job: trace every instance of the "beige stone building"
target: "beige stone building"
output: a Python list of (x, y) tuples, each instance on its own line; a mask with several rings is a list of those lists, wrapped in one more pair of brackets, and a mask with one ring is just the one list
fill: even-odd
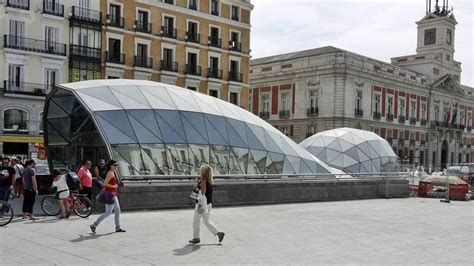
[(147, 79), (175, 85), (206, 93), (241, 106), (247, 105), (248, 94), (250, 39), (250, 17), (253, 6), (250, 1), (228, 0), (102, 0), (101, 11), (106, 15), (102, 41), (103, 53), (103, 78)]
[(404, 164), (419, 164), (436, 169), (444, 168), (448, 165), (466, 162), (474, 162), (474, 153), (471, 145), (474, 144), (473, 124), (474, 102), (474, 88), (460, 84), (461, 63), (454, 60), (454, 41), (456, 20), (453, 14), (445, 8), (436, 7), (434, 11), (428, 10), (425, 16), (418, 23), (418, 42), (416, 54), (407, 56), (393, 58), (391, 64), (333, 47), (326, 47), (251, 60), (251, 85), (248, 109), (265, 119), (297, 142), (301, 141), (317, 132), (340, 127), (351, 127), (372, 131), (387, 139)]

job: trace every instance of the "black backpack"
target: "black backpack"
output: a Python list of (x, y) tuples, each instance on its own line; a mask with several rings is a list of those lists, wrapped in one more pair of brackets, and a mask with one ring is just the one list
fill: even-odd
[(77, 190), (79, 187), (80, 180), (78, 176), (75, 172), (68, 172), (66, 175), (66, 182), (70, 190)]

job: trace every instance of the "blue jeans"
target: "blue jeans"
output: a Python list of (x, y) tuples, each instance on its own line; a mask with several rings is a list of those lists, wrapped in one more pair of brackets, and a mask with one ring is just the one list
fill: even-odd
[(109, 216), (111, 215), (112, 211), (114, 211), (115, 217), (115, 223), (116, 229), (119, 229), (120, 227), (120, 211), (121, 213), (119, 201), (117, 195), (114, 199), (114, 204), (105, 204), (106, 209), (104, 213), (100, 215), (93, 225), (96, 227), (105, 219)]
[(10, 186), (0, 186), (0, 200), (2, 200), (6, 202), (8, 202), (9, 197), (10, 193)]

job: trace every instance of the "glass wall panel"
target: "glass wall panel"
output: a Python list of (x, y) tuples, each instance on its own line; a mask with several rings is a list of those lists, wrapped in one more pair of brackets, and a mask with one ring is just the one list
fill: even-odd
[(208, 144), (206, 128), (204, 124), (204, 119), (202, 113), (188, 112), (181, 112), (182, 120), (184, 128), (186, 133), (187, 141), (190, 144)]
[(169, 169), (167, 164), (166, 157), (166, 152), (164, 144), (143, 144), (139, 146), (141, 147), (141, 152), (145, 168), (150, 170), (149, 174), (154, 175), (161, 175), (168, 174)]
[(213, 167), (218, 169), (221, 175), (222, 174), (228, 174), (229, 172), (229, 163), (230, 163), (229, 159), (230, 147), (228, 146), (211, 145), (211, 155), (212, 161), (210, 162)]
[[(132, 115), (128, 115), (129, 120), (136, 136), (139, 143), (159, 143), (163, 142), (161, 140), (154, 132), (159, 133), (159, 131), (151, 131), (144, 123), (146, 122), (137, 119), (133, 116)], [(156, 126), (156, 121), (155, 124)]]
[(186, 143), (186, 137), (184, 132), (184, 128), (181, 121), (181, 118), (178, 111), (168, 110), (155, 110), (156, 118), (162, 134), (163, 135), (163, 139), (166, 144), (171, 143)]
[(192, 165), (191, 170), (191, 174), (195, 175), (199, 175), (200, 173), (200, 169), (201, 165), (205, 164), (209, 164), (209, 149), (210, 149), (209, 145), (200, 145), (190, 144), (189, 147), (189, 155), (191, 158)]
[(168, 160), (172, 169), (170, 174), (175, 175), (189, 175), (190, 173), (190, 167), (188, 151), (187, 145), (183, 144), (169, 144), (171, 145), (166, 145), (167, 151)]
[(204, 115), (205, 119), (205, 125), (207, 129), (208, 136), (209, 142), (210, 144), (219, 145), (229, 145), (229, 139), (227, 131), (225, 119), (224, 117), (206, 114)]
[(114, 156), (118, 162), (120, 169), (121, 175), (140, 175), (140, 169), (142, 169), (142, 174), (144, 171), (144, 166), (141, 157), (140, 149), (138, 144), (123, 144), (121, 145), (111, 145), (114, 153)]
[[(266, 166), (267, 173), (272, 174), (278, 174), (283, 172), (283, 166), (285, 157), (283, 154), (273, 153), (269, 152), (268, 154), (269, 156), (267, 157), (267, 168)], [(268, 165), (268, 157), (272, 160), (270, 165)]]

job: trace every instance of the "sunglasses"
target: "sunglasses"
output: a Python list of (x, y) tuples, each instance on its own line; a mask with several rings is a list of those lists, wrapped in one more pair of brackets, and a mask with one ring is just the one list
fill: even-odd
[(113, 166), (118, 166), (118, 164), (113, 164)]

